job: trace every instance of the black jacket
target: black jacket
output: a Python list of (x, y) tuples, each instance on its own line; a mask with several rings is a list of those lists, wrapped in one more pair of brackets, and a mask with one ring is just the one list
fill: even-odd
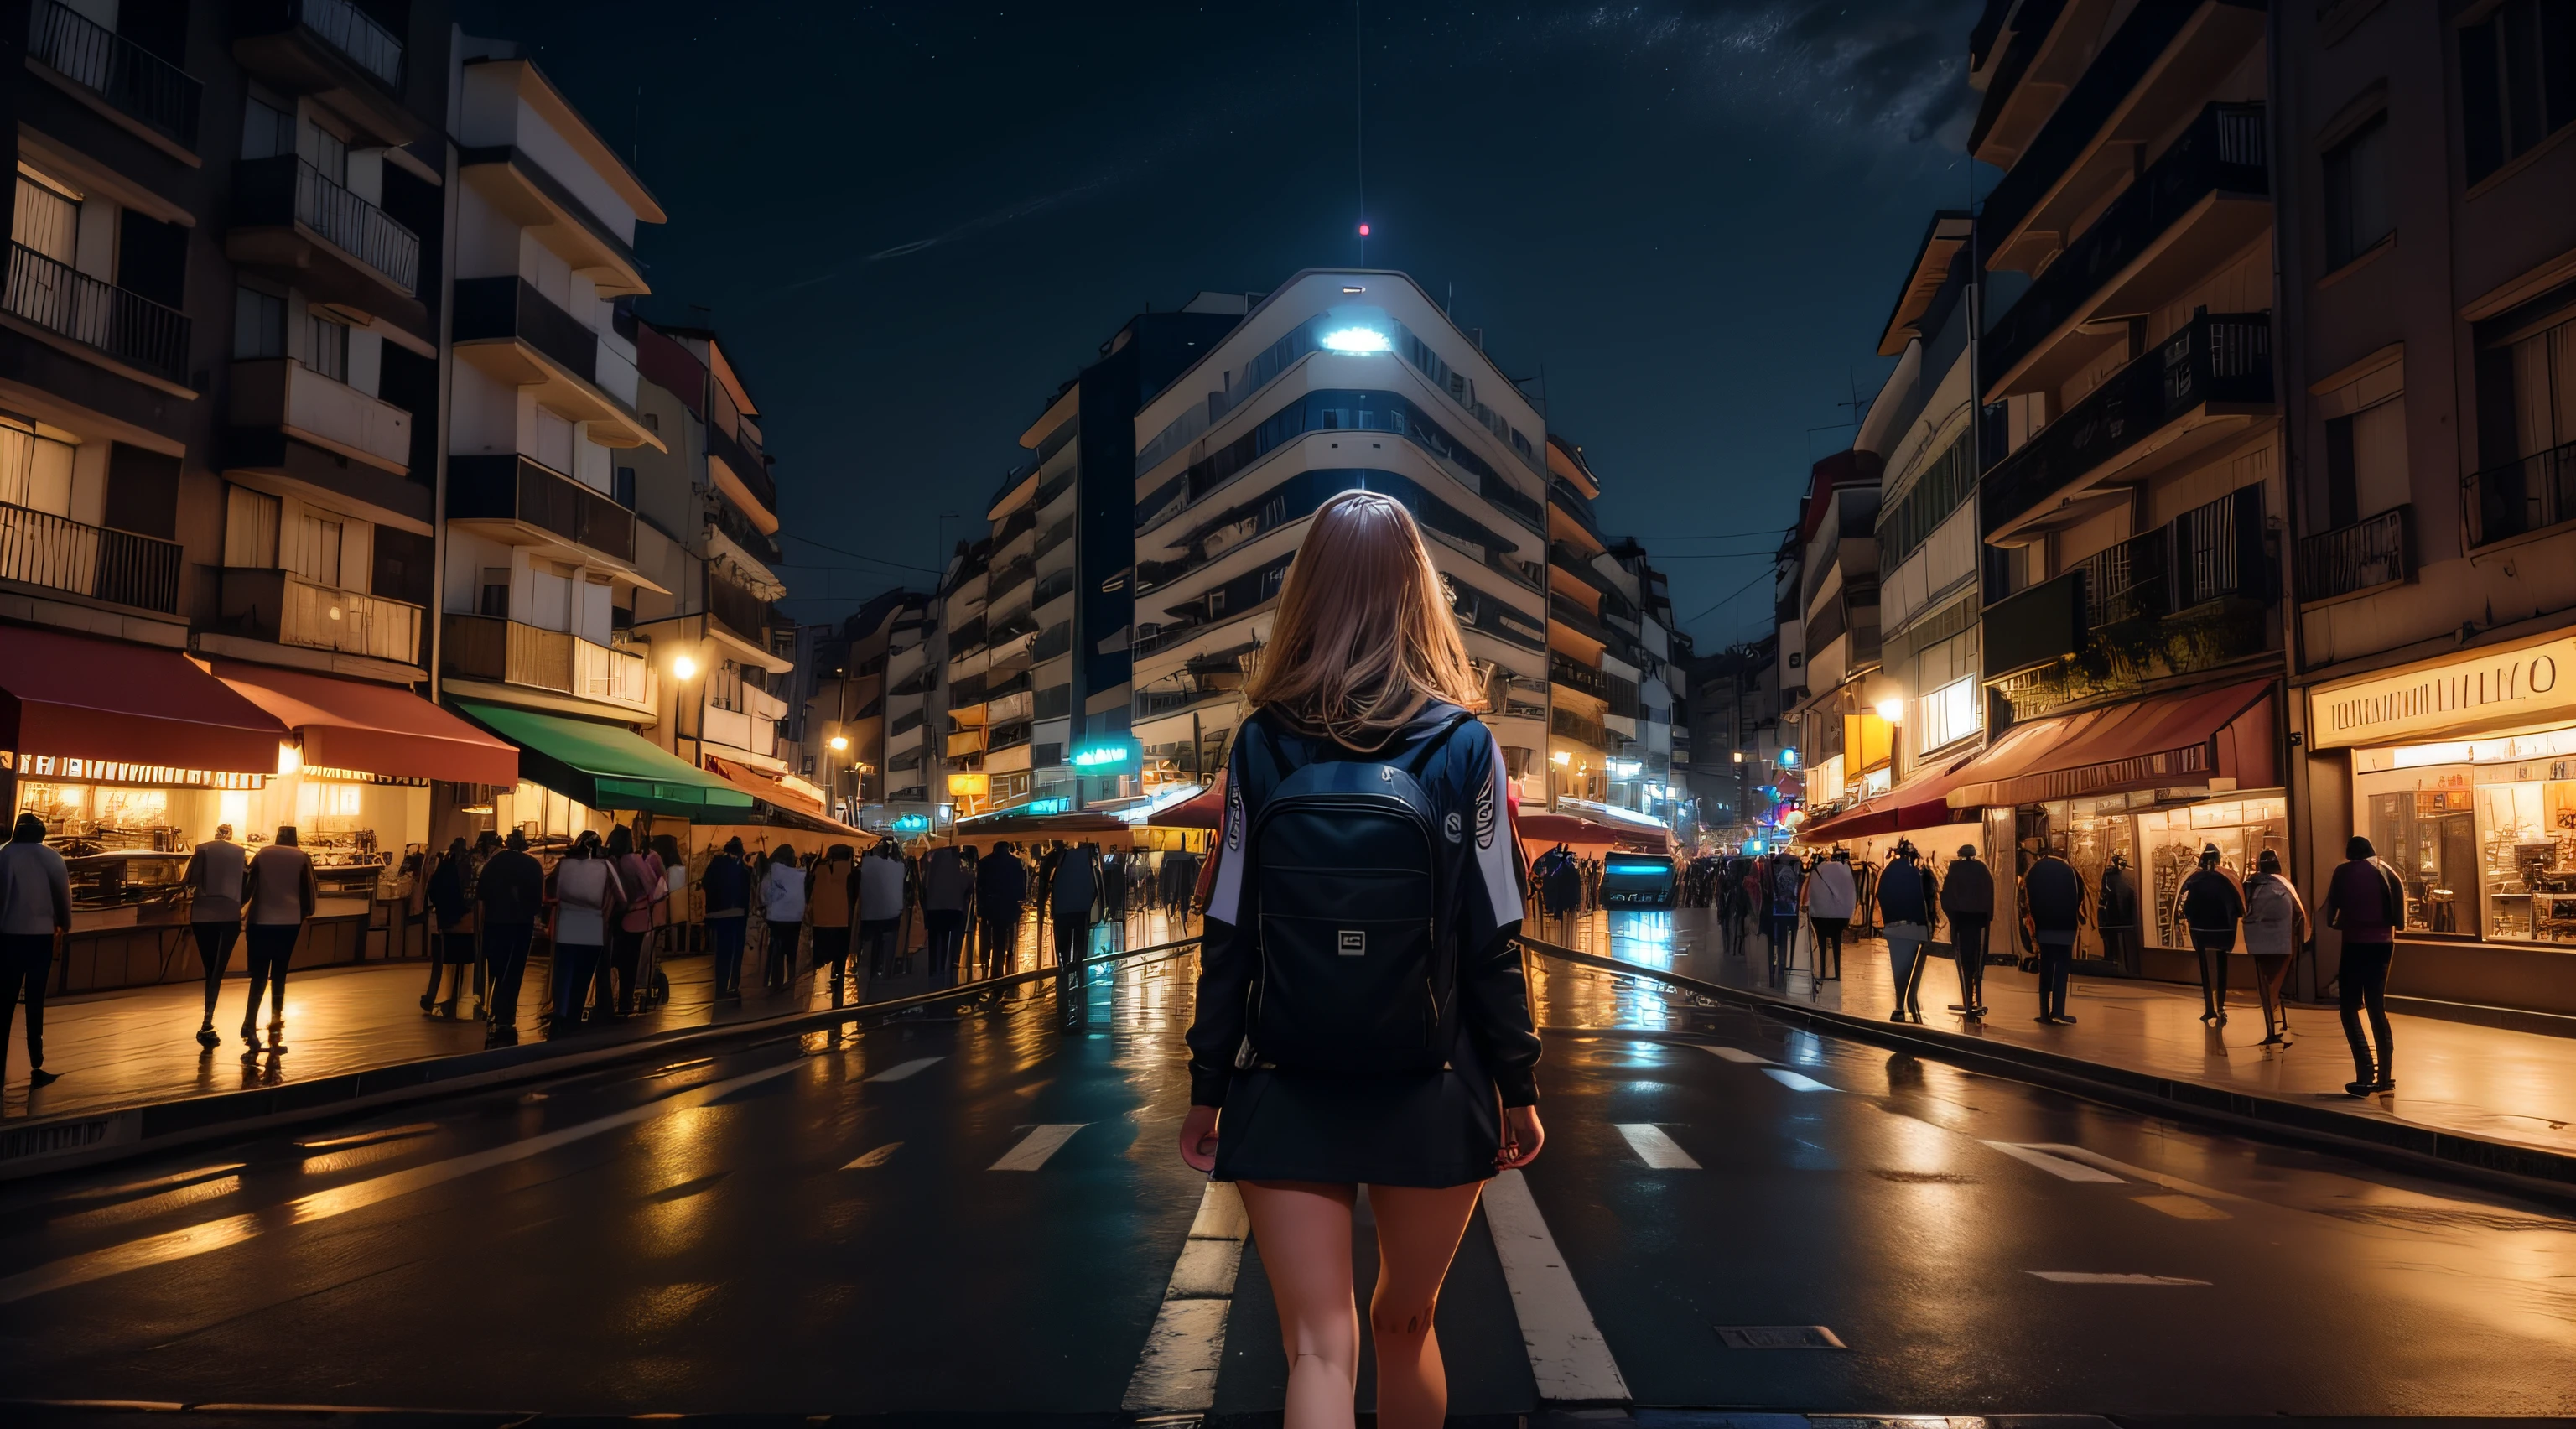
[(543, 904), (544, 874), (538, 860), (527, 852), (505, 848), (493, 854), (481, 869), (476, 892), (486, 926), (531, 926), (536, 923)]
[(2097, 908), (2097, 925), (2105, 929), (2122, 929), (2136, 927), (2138, 923), (2138, 900), (2135, 877), (2128, 869), (2106, 868), (2101, 877)]
[(996, 852), (979, 859), (975, 869), (975, 896), (979, 905), (988, 908), (1017, 908), (1024, 902), (1027, 889), (1027, 871), (1019, 858), (1014, 854)]
[(1994, 910), (1994, 884), (1991, 869), (1982, 861), (1970, 858), (1960, 858), (1949, 863), (1940, 891), (1940, 907), (1953, 918), (1990, 919)]
[(2082, 926), (2085, 892), (2080, 877), (2064, 859), (2051, 856), (2038, 859), (2023, 879), (2023, 888), (2033, 927), (2045, 931), (2066, 931)]
[(2184, 879), (2180, 892), (2183, 920), (2188, 928), (2209, 931), (2231, 930), (2244, 913), (2243, 898), (2234, 881), (2217, 868), (2200, 868)]
[(1915, 862), (1899, 859), (1890, 862), (1878, 877), (1875, 898), (1879, 919), (1882, 924), (1919, 924), (1931, 929), (1940, 923), (1940, 906), (1933, 876)]

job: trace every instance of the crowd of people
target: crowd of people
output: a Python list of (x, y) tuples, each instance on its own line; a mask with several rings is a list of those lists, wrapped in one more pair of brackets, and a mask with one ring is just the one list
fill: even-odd
[[(757, 955), (763, 991), (789, 990), (805, 972), (822, 971), (835, 1006), (870, 983), (909, 975), (917, 946), (932, 990), (1013, 972), (1032, 908), (1042, 929), (1035, 962), (1068, 966), (1091, 953), (1095, 928), (1150, 911), (1185, 917), (1196, 893), (1201, 860), (1185, 848), (1156, 853), (1086, 842), (902, 845), (890, 838), (798, 850), (790, 841), (751, 851), (738, 836), (690, 861), (674, 836), (623, 825), (583, 832), (558, 848), (534, 848), (524, 830), (455, 838), (442, 850), (412, 850), (398, 866), (392, 937), (399, 956), (421, 951), (427, 975), (417, 1003), (424, 1017), (455, 1020), (469, 990), (490, 1046), (518, 1040), (520, 1001), (533, 954), (548, 954), (548, 988), (533, 1021), (556, 1036), (647, 1012), (670, 996), (664, 958), (701, 951), (711, 956), (712, 994), (720, 1004), (742, 999), (745, 954)], [(217, 1006), (237, 948), (246, 946), (248, 981), (239, 1031), (246, 1060), (285, 1054), (285, 991), (294, 952), (319, 903), (313, 864), (290, 825), (253, 851), (227, 823), (191, 852), (180, 878), (188, 931), (203, 975), (203, 1011), (194, 1040), (209, 1054), (222, 1045)], [(25, 1042), (35, 1086), (60, 1076), (43, 1065), (44, 992), (53, 957), (72, 920), (68, 868), (33, 814), (20, 816), (0, 850), (0, 1047), (5, 1047), (23, 994)]]

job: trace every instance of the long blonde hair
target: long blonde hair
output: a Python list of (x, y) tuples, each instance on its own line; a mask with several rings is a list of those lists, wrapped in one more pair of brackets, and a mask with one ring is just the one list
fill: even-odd
[(1253, 707), (1275, 707), (1290, 719), (1357, 749), (1374, 748), (1428, 700), (1445, 700), (1473, 710), (1483, 703), (1481, 689), (1441, 581), (1410, 512), (1387, 495), (1357, 490), (1336, 494), (1320, 507), (1292, 561), (1266, 646), (1244, 692)]

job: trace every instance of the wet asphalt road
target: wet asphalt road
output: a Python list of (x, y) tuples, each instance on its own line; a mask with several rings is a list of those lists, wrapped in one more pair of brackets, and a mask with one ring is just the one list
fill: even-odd
[[(1074, 1018), (1046, 991), (949, 1015), (743, 1047), (711, 1060), (614, 1070), (0, 1190), (0, 1398), (285, 1403), (584, 1413), (983, 1414), (1042, 1419), (1118, 1412), (1206, 1190), (1170, 1150), (1186, 1100), (1187, 959), (1100, 975)], [(2563, 1211), (2155, 1120), (1553, 966), (1541, 977), (1549, 1147), (1525, 1180), (1634, 1403), (1811, 1412), (2221, 1414), (2576, 1414), (2576, 1224)], [(1458, 1417), (1527, 1413), (1538, 1392), (1519, 1317), (1509, 1281), (1482, 1216), (1468, 1234), (1439, 1313)], [(1276, 1410), (1285, 1372), (1257, 1243), (1242, 1256), (1213, 1393), (1219, 1415)], [(1844, 1349), (1730, 1348), (1722, 1329), (1822, 1325)]]

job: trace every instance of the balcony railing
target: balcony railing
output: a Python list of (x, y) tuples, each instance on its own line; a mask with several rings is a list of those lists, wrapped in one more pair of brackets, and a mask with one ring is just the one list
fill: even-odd
[(2129, 620), (2159, 618), (2169, 607), (2167, 575), (2168, 531), (2163, 528), (2113, 545), (2069, 567), (2070, 572), (2081, 573), (2086, 627), (2097, 630)]
[(401, 38), (346, 0), (282, 0), (278, 7), (393, 91), (401, 91), (405, 73), (405, 46)]
[(652, 710), (655, 700), (651, 663), (641, 652), (574, 640), (574, 693), (591, 699)]
[(18, 243), (12, 242), (3, 307), (20, 318), (101, 351), (111, 357), (176, 383), (185, 380), (191, 330), (190, 319), (182, 312), (87, 275)]
[(783, 561), (783, 552), (774, 536), (761, 532), (752, 520), (719, 494), (709, 501), (709, 525), (759, 561), (774, 566)]
[(1606, 701), (1610, 695), (1609, 677), (1602, 670), (1581, 665), (1562, 655), (1551, 653), (1549, 670), (1550, 678), (1555, 682)]
[(2205, 198), (2216, 192), (2259, 198), (2269, 194), (2262, 104), (2212, 104), (2131, 187), (2120, 194), (2067, 250), (2051, 263), (1996, 323), (1984, 341), (1981, 359), (1988, 374), (2004, 375), (2092, 301), (2110, 279), (2133, 262)]
[(1048, 629), (1035, 640), (1031, 647), (1030, 655), (1032, 662), (1041, 662), (1069, 652), (1072, 644), (1071, 621), (1063, 621)]
[(2012, 166), (1991, 191), (1977, 220), (1980, 252), (1995, 254), (2082, 155), (2091, 149), (2093, 139), (2127, 100), (2200, 6), (2178, 3), (2137, 6), (2103, 45)]
[(229, 418), (236, 427), (290, 429), (353, 453), (362, 453), (394, 467), (406, 468), (411, 458), (413, 418), (410, 412), (314, 371), (292, 358), (243, 359), (233, 363)]
[(521, 522), (626, 563), (635, 558), (635, 517), (604, 494), (519, 454), (452, 456), (449, 462), (447, 516), (453, 520), (500, 520)]
[[(417, 235), (295, 154), (284, 154), (238, 162), (234, 167), (236, 226), (301, 224), (380, 275), (407, 295), (415, 293), (418, 279), (420, 243)], [(586, 378), (592, 374), (587, 363), (580, 370)]]
[(2542, 530), (2576, 518), (2576, 441), (2473, 472), (2462, 484), (2472, 546), (2481, 546)]
[(709, 455), (720, 462), (741, 482), (768, 513), (775, 517), (778, 511), (774, 477), (758, 452), (715, 423), (708, 423), (705, 429)]
[(513, 338), (524, 342), (585, 381), (597, 383), (599, 344), (598, 335), (542, 294), (534, 285), (515, 275), (458, 280), (454, 285), (453, 335), (456, 342)]
[(1074, 572), (1070, 569), (1051, 573), (1037, 582), (1031, 598), (1032, 607), (1042, 608), (1072, 591), (1075, 584)]
[(100, 95), (114, 108), (152, 127), (186, 148), (194, 149), (198, 137), (202, 84), (182, 70), (56, 0), (36, 0), (31, 9), (29, 56)]
[(770, 609), (769, 604), (745, 588), (710, 572), (708, 579), (708, 613), (717, 625), (736, 637), (764, 651), (768, 648), (767, 637)]
[(2352, 524), (2301, 539), (2296, 568), (2299, 598), (2304, 601), (2322, 600), (2407, 580), (2411, 570), (2409, 533), (2412, 506), (2403, 505)]
[(993, 552), (999, 554), (1020, 536), (1034, 530), (1036, 521), (1036, 507), (1032, 504), (1021, 508), (1005, 518), (995, 530), (991, 539)]
[(0, 504), (0, 580), (36, 585), (157, 612), (176, 613), (182, 549), (177, 543), (75, 521), (65, 517), (14, 505)]
[(422, 608), (402, 601), (322, 585), (281, 569), (225, 568), (220, 582), (223, 620), (245, 635), (282, 644), (388, 660), (405, 665), (419, 665)]
[(1050, 527), (1039, 536), (1034, 546), (1032, 556), (1041, 558), (1071, 539), (1074, 533), (1074, 521), (1070, 516)]
[(1034, 577), (1034, 562), (1030, 559), (1022, 559), (1012, 563), (992, 575), (988, 583), (988, 605), (998, 607), (1002, 602), (1003, 596)]
[(1550, 712), (1550, 727), (1553, 733), (1570, 741), (1598, 751), (1607, 752), (1612, 746), (1608, 730), (1604, 725), (1563, 708), (1552, 708)]
[(449, 676), (501, 682), (579, 696), (649, 711), (655, 702), (650, 663), (639, 653), (586, 641), (568, 632), (548, 630), (501, 618), (451, 613), (443, 616), (441, 665)]
[(1988, 470), (1980, 489), (1982, 529), (1987, 535), (2080, 482), (2108, 462), (2204, 403), (2229, 403), (2260, 407), (2274, 401), (2269, 315), (2200, 315), (2159, 346), (2115, 372), (2096, 390)]

